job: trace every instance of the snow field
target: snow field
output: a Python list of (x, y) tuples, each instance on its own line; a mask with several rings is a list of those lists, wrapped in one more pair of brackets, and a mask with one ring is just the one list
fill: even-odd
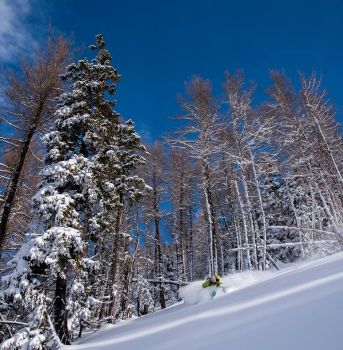
[(108, 326), (82, 339), (76, 344), (63, 350), (134, 350), (138, 349), (157, 350), (170, 350), (181, 349), (194, 350), (223, 349), (246, 350), (343, 350), (342, 328), (343, 320), (343, 252), (323, 259), (292, 265), (279, 272), (245, 272), (224, 278), (224, 283), (229, 285), (229, 292), (220, 294), (212, 301), (205, 302), (205, 289), (195, 282), (182, 289), (181, 293), (185, 299), (184, 303), (141, 318), (122, 323), (117, 326)]

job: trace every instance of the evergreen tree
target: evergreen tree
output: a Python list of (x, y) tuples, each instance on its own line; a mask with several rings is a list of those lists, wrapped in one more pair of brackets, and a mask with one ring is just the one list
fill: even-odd
[[(127, 262), (130, 260), (128, 249), (130, 238), (129, 229), (125, 223), (125, 219), (130, 213), (130, 207), (141, 198), (146, 188), (144, 181), (134, 173), (138, 166), (147, 162), (143, 156), (146, 151), (138, 135), (135, 131), (133, 122), (129, 120), (123, 124), (118, 113), (112, 109), (116, 101), (104, 101), (103, 88), (99, 83), (99, 96), (94, 99), (96, 107), (92, 116), (92, 123), (96, 127), (87, 131), (87, 143), (92, 145), (94, 156), (91, 169), (93, 186), (91, 195), (96, 206), (92, 211), (97, 213), (90, 220), (89, 234), (95, 242), (95, 249), (102, 262), (102, 271), (105, 280), (103, 284), (105, 294), (110, 294), (110, 307), (104, 307), (100, 314), (116, 318), (118, 305), (123, 305), (120, 299), (123, 295), (127, 278), (132, 275), (132, 263)], [(104, 42), (102, 36), (97, 36), (97, 45), (91, 47), (99, 51), (99, 55), (97, 59), (98, 64), (95, 68), (104, 79), (103, 84), (109, 80), (118, 81), (120, 75), (109, 65), (111, 57), (108, 51), (104, 49)], [(114, 85), (108, 85), (105, 89), (110, 95), (115, 92)], [(108, 257), (112, 257), (109, 265)]]
[[(289, 246), (294, 242), (301, 243), (297, 236), (298, 232), (288, 228), (296, 226), (295, 214), (293, 213), (289, 197), (288, 186), (279, 169), (277, 161), (271, 157), (268, 153), (262, 155), (263, 160), (261, 161), (262, 165), (261, 194), (264, 205), (266, 220), (268, 228), (267, 243), (270, 248), (270, 253), (272, 257), (285, 263), (295, 261), (299, 256), (299, 246)], [(258, 210), (258, 223), (260, 220), (260, 214)]]
[(136, 312), (137, 316), (139, 316), (147, 314), (153, 311), (154, 309), (154, 303), (153, 294), (151, 290), (151, 286), (149, 282), (143, 277), (142, 276), (138, 276), (137, 282), (133, 294), (134, 301), (136, 302)]
[[(144, 149), (131, 121), (122, 124), (117, 113), (113, 111), (114, 101), (106, 99), (115, 93), (115, 85), (119, 80), (119, 74), (111, 65), (111, 56), (105, 48), (103, 36), (98, 34), (96, 44), (90, 48), (97, 50), (97, 58), (91, 62), (83, 59), (69, 66), (63, 78), (71, 83), (71, 91), (63, 94), (59, 98), (56, 120), (53, 130), (46, 135), (43, 140), (47, 149), (46, 164), (42, 172), (43, 181), (38, 192), (34, 198), (34, 210), (41, 218), (43, 230), (39, 236), (26, 244), (12, 262), (14, 270), (2, 280), (2, 298), (9, 305), (20, 301), (26, 316), (24, 320), (28, 322), (28, 326), (7, 342), (7, 348), (15, 349), (26, 344), (36, 349), (46, 345), (53, 335), (65, 344), (69, 344), (73, 333), (90, 314), (90, 308), (94, 303), (93, 290), (90, 283), (94, 280), (94, 273), (98, 268), (98, 262), (90, 257), (93, 253), (94, 244), (90, 244), (105, 226), (104, 222), (111, 222), (109, 206), (119, 212), (124, 196), (136, 201), (142, 193), (137, 188), (145, 185), (138, 177), (130, 176), (131, 171), (145, 159), (134, 151)], [(49, 313), (53, 309), (51, 322)], [(117, 214), (114, 221), (118, 224)], [(36, 343), (32, 346), (32, 337)]]

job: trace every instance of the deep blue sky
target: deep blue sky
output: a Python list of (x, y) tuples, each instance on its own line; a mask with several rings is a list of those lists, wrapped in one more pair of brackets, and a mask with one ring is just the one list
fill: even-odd
[(296, 80), (298, 69), (308, 74), (313, 70), (323, 74), (323, 83), (328, 89), (331, 98), (338, 108), (338, 112), (341, 117), (343, 110), (343, 1), (336, 0), (318, 1), (287, 0), (282, 1), (272, 0), (239, 1), (223, 0), (176, 0), (172, 1), (154, 0), (56, 0), (50, 1), (36, 0), (36, 13), (42, 13), (42, 20), (50, 23), (58, 30), (72, 37), (75, 45), (82, 49), (78, 54), (80, 58), (90, 54), (86, 48), (93, 40), (95, 34), (100, 32), (104, 34), (113, 57), (113, 63), (122, 75), (122, 80), (118, 87), (118, 101), (117, 110), (126, 118), (132, 118), (136, 121), (138, 129), (154, 139), (176, 124), (167, 118), (179, 112), (176, 100), (176, 94), (184, 92), (184, 83), (196, 74), (212, 80), (218, 91), (223, 81), (224, 70), (234, 71), (242, 67), (248, 80), (254, 80), (258, 85), (257, 99), (263, 99), (264, 91), (269, 82), (268, 75), (269, 68), (282, 69)]

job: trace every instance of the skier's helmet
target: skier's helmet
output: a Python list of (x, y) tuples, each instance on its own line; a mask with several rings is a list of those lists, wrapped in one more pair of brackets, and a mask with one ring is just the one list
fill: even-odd
[(215, 276), (211, 276), (210, 278), (210, 282), (212, 283), (216, 283), (216, 281), (217, 281)]

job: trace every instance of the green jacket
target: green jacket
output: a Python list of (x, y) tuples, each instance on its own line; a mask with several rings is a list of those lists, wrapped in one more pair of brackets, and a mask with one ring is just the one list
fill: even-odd
[(216, 282), (214, 283), (211, 282), (209, 277), (203, 284), (202, 282), (202, 287), (204, 288), (212, 286), (219, 287), (222, 283), (220, 279), (220, 276), (218, 275), (214, 275), (215, 279), (216, 277)]

